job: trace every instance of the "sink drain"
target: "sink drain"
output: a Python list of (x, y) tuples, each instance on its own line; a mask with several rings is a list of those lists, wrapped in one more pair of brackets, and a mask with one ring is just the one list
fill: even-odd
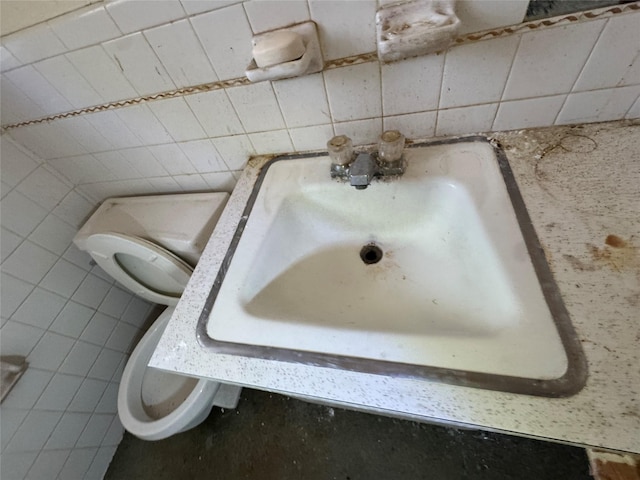
[(377, 263), (382, 259), (383, 255), (383, 251), (375, 244), (371, 243), (371, 244), (364, 245), (360, 251), (360, 256), (362, 260), (365, 264), (373, 264)]

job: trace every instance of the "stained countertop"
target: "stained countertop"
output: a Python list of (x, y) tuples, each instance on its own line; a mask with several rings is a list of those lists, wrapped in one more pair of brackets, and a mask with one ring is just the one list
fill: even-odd
[(640, 121), (624, 121), (599, 124), (554, 127), (487, 134), (502, 145), (586, 356), (589, 370), (586, 386), (576, 395), (566, 398), (546, 398), (477, 389), (413, 379), (389, 377), (313, 366), (213, 353), (201, 347), (195, 335), (198, 318), (232, 238), (258, 173), (269, 157), (253, 157), (243, 173), (160, 342), (149, 364), (160, 369), (304, 398), (326, 404), (423, 421), (472, 427), (570, 443), (640, 453), (640, 212)]

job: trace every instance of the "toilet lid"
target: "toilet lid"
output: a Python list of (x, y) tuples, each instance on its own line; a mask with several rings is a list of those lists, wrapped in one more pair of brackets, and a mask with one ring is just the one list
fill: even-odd
[(138, 295), (155, 303), (167, 305), (176, 305), (192, 273), (192, 268), (182, 260), (162, 247), (140, 238), (118, 233), (107, 232), (92, 235), (87, 238), (86, 243), (87, 250), (101, 268), (123, 285)]

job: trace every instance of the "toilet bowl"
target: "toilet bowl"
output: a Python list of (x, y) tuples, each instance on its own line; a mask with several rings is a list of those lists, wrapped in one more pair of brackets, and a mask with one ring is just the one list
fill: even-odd
[(121, 284), (137, 295), (154, 303), (168, 306), (142, 338), (128, 360), (121, 379), (118, 396), (118, 413), (123, 426), (133, 435), (146, 440), (159, 440), (196, 426), (206, 418), (214, 405), (226, 408), (235, 408), (241, 391), (240, 387), (179, 375), (148, 367), (150, 359), (199, 258), (229, 197), (228, 193), (200, 193), (118, 198), (106, 199), (74, 237), (74, 242), (80, 249), (88, 252), (99, 266)]
[(197, 425), (207, 418), (214, 404), (214, 398), (220, 387), (221, 383), (179, 375), (148, 367), (149, 361), (175, 308), (168, 307), (160, 316), (142, 338), (128, 360), (121, 379), (118, 395), (118, 411), (121, 422), (126, 430), (143, 440), (159, 440), (189, 429)]

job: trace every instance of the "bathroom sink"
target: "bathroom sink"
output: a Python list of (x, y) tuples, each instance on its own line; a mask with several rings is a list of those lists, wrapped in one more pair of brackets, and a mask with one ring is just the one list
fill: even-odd
[(362, 191), (329, 177), (329, 156), (296, 156), (276, 158), (263, 167), (231, 246), (200, 319), (198, 335), (202, 344), (218, 352), (386, 375), (419, 378), (474, 387), (545, 396), (567, 396), (581, 389), (586, 379), (586, 362), (503, 152), (482, 137), (460, 139), (417, 145), (404, 151), (408, 166), (403, 176), (376, 180)]

